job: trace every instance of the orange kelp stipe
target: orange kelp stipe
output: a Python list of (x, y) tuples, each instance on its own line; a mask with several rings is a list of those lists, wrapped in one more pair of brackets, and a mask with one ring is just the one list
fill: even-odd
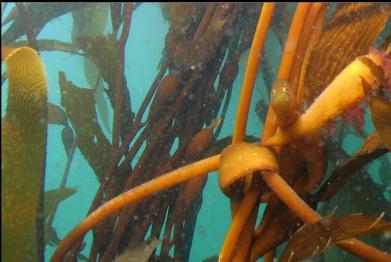
[[(238, 106), (237, 115), (232, 138), (232, 144), (243, 142), (246, 134), (246, 129), (250, 104), (260, 61), (267, 34), (275, 8), (275, 3), (264, 3), (262, 9), (254, 36), (245, 73)], [(249, 175), (246, 181), (247, 189), (251, 183), (252, 175)], [(234, 206), (238, 206), (237, 202)], [(236, 213), (232, 210), (234, 215)]]
[[(257, 36), (255, 36), (252, 48), (251, 47), (249, 62), (246, 72), (239, 104), (239, 108), (233, 138), (233, 144), (243, 141), (245, 135), (245, 131), (248, 115), (248, 111), (256, 75), (251, 76), (251, 73), (256, 73), (256, 68), (252, 68), (250, 62), (252, 51), (256, 48), (255, 41), (257, 40)], [(302, 25), (310, 4), (299, 4), (295, 16), (296, 18), (292, 24), (288, 39), (289, 46), (285, 48), (283, 62), (286, 66), (283, 66), (284, 74), (291, 71), (289, 66), (292, 62), (300, 33), (302, 29)], [(234, 243), (238, 240), (243, 229), (243, 226), (248, 217), (242, 215), (240, 216), (234, 211), (235, 216), (225, 240), (221, 256), (224, 259), (229, 259), (230, 253), (226, 255), (228, 249), (226, 243)], [(240, 209), (251, 210), (255, 203), (248, 201), (249, 197), (245, 197), (240, 205)], [(249, 187), (252, 183), (252, 173), (245, 173), (249, 175), (246, 180), (245, 187)], [(263, 9), (259, 21), (258, 26), (260, 26), (261, 21), (265, 12), (266, 15), (268, 11), (267, 9)], [(267, 122), (265, 126), (269, 126), (272, 124)], [(220, 174), (220, 186), (221, 184), (222, 177)], [(266, 28), (270, 25), (265, 23)], [(274, 10), (274, 5), (271, 11), (272, 13)], [(263, 8), (267, 8), (265, 3)], [(248, 82), (247, 79), (253, 80)], [(251, 83), (251, 87), (247, 85)], [(291, 48), (293, 44), (293, 51)], [(224, 193), (224, 187), (222, 187)], [(288, 79), (289, 74), (286, 78)], [(258, 64), (256, 64), (257, 68)]]
[(222, 247), (220, 253), (219, 258), (219, 262), (227, 262), (231, 261), (234, 250), (238, 240), (246, 224), (253, 209), (259, 198), (260, 190), (254, 186), (246, 193), (246, 194), (241, 202), (240, 206), (235, 215), (232, 223), (227, 233)]
[(245, 143), (239, 143), (230, 146), (224, 149), (221, 155), (221, 160), (219, 168), (219, 184), (222, 190), (226, 195), (230, 196), (232, 195), (231, 188), (232, 184), (238, 181), (246, 175), (255, 171), (266, 170), (276, 172), (278, 172), (278, 163), (273, 151), (265, 147), (253, 144)]
[(262, 142), (263, 145), (283, 145), (294, 139), (303, 137), (313, 133), (326, 125), (328, 121), (332, 120), (346, 109), (353, 105), (364, 98), (368, 86), (375, 89), (380, 81), (376, 79), (369, 66), (359, 58), (357, 58), (340, 73), (337, 77), (321, 94), (299, 119), (293, 123), (290, 127), (285, 130)]
[(216, 155), (211, 157), (174, 170), (130, 190), (110, 200), (97, 209), (87, 217), (66, 236), (57, 248), (51, 260), (53, 262), (57, 262), (62, 261), (66, 253), (78, 239), (88, 231), (108, 217), (114, 214), (131, 203), (141, 200), (151, 195), (196, 177), (208, 174), (210, 172), (217, 170), (220, 162), (220, 155)]
[(275, 3), (264, 3), (262, 9), (250, 51), (241, 92), (235, 125), (233, 134), (233, 138), (232, 142), (233, 144), (244, 141), (246, 127), (248, 118), (249, 108), (250, 104), (255, 81), (256, 79), (259, 64), (267, 34), (271, 20), (275, 7)]
[[(301, 3), (297, 6), (295, 14), (293, 18), (286, 43), (284, 49), (278, 74), (277, 79), (282, 79), (289, 80), (292, 68), (293, 63), (295, 58), (297, 46), (303, 29), (306, 16), (311, 5), (311, 3)], [(275, 114), (270, 106), (267, 114), (263, 131), (262, 140), (271, 137), (275, 132), (277, 127), (277, 123), (275, 121)]]
[[(253, 144), (243, 143), (238, 143), (230, 146), (222, 151), (219, 169), (219, 183), (222, 190), (227, 196), (232, 196), (231, 187), (233, 184), (252, 172), (264, 170), (278, 172), (278, 163), (274, 154), (270, 149)], [(235, 214), (233, 221), (228, 231), (220, 254), (219, 261), (230, 261), (234, 245), (239, 238), (245, 224), (252, 210), (258, 199), (259, 193), (259, 189), (253, 185), (242, 201), (239, 208)]]

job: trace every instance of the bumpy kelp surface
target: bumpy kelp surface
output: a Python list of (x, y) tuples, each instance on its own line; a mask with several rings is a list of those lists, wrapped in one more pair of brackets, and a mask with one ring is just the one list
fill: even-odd
[(1, 187), (2, 209), (2, 261), (39, 261), (43, 255), (42, 234), (42, 219), (38, 213), (42, 208), (42, 198), (43, 188), (42, 183), (44, 178), (45, 162), (47, 100), (47, 89), (46, 76), (43, 65), (38, 54), (32, 49), (23, 47), (16, 50), (6, 59), (7, 74), (9, 83), (8, 88), (8, 97), (6, 115), (2, 122), (2, 134), (1, 138), (2, 150), (2, 183)]

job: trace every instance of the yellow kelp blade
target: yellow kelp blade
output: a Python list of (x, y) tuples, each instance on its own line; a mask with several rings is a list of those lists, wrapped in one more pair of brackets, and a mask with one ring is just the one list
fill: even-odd
[(32, 48), (22, 47), (11, 53), (6, 60), (6, 72), (8, 76), (8, 96), (6, 114), (2, 122), (1, 144), (2, 148), (1, 160), (2, 160), (1, 206), (2, 228), (2, 261), (43, 261), (43, 228), (42, 219), (37, 213), (42, 211), (42, 201), (45, 161), (45, 154), (47, 125), (46, 121), (47, 101), (47, 86), (45, 70), (38, 54)]
[(346, 109), (363, 99), (365, 95), (366, 87), (376, 88), (380, 80), (376, 79), (376, 75), (372, 71), (373, 66), (369, 66), (369, 62), (375, 64), (369, 57), (365, 56), (356, 59), (343, 70), (335, 79), (319, 96), (300, 118), (285, 130), (264, 141), (263, 145), (282, 145), (288, 143), (294, 139), (304, 137), (312, 134), (321, 128), (325, 126), (328, 122), (336, 117)]
[(389, 150), (391, 150), (391, 104), (390, 102), (380, 98), (372, 97), (370, 104), (372, 120), (375, 127), (377, 133), (381, 139), (385, 147)]

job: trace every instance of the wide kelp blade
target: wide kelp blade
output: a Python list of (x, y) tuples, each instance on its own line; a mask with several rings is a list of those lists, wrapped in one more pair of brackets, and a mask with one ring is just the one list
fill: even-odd
[(316, 257), (329, 247), (340, 241), (349, 239), (361, 235), (391, 230), (391, 223), (380, 219), (382, 217), (376, 218), (368, 217), (361, 214), (352, 214), (340, 217), (331, 216), (325, 217), (319, 222), (312, 224), (306, 224), (295, 233), (289, 241), (287, 246), (281, 258), (280, 262), (284, 262), (303, 261), (303, 260)]
[(95, 109), (94, 91), (90, 89), (80, 88), (76, 86), (71, 82), (67, 80), (64, 73), (60, 71), (59, 76), (59, 81), (61, 93), (61, 104), (65, 109), (75, 131), (78, 141), (78, 147), (96, 174), (98, 179), (101, 180), (107, 168), (107, 164), (110, 163), (111, 153), (112, 149), (110, 143), (104, 134), (97, 120), (97, 117)]
[[(84, 6), (87, 3), (67, 2), (60, 3), (56, 2), (49, 3), (45, 2), (40, 3), (36, 2), (38, 3), (33, 3), (26, 6), (26, 11), (29, 17), (29, 21), (31, 22), (31, 27), (36, 36), (48, 22), (55, 18), (65, 14), (71, 11)], [(6, 43), (10, 43), (15, 41), (21, 36), (25, 34), (25, 30), (22, 19), (25, 19), (17, 14), (13, 20), (13, 22), (9, 28), (2, 35), (2, 42)]]
[(391, 14), (391, 5), (387, 3), (340, 3), (336, 8), (331, 18), (325, 26), (323, 34), (309, 56), (308, 62), (304, 66), (305, 73), (300, 81), (300, 85), (304, 85), (307, 104), (311, 104), (318, 96), (344, 68), (358, 56), (366, 54), (371, 46), (373, 46), (377, 38), (383, 29)]
[(110, 34), (106, 35), (100, 34), (92, 37), (86, 36), (75, 37), (74, 44), (80, 47), (88, 57), (92, 60), (99, 70), (100, 75), (101, 75), (106, 83), (110, 86), (115, 86), (116, 80), (117, 64), (116, 66), (117, 60), (118, 44), (114, 36)]
[(43, 261), (43, 220), (38, 214), (42, 211), (42, 207), (46, 152), (47, 120), (47, 83), (45, 69), (37, 52), (30, 48), (22, 47), (10, 54), (6, 61), (6, 67), (8, 78), (8, 97), (5, 117), (2, 122), (2, 132), (1, 136), (2, 152), (1, 156), (2, 162), (2, 181), (1, 186), (2, 212), (2, 261)]
[[(72, 41), (74, 45), (78, 46), (77, 38), (82, 37), (96, 37), (96, 36), (104, 33), (106, 27), (109, 8), (109, 3), (92, 3), (87, 6), (76, 10), (72, 14), (73, 19), (72, 36)], [(102, 122), (106, 130), (110, 132), (109, 113), (107, 105), (104, 98), (104, 90), (102, 81), (97, 67), (91, 60), (85, 57), (83, 62), (84, 64), (84, 74), (88, 83), (89, 83), (90, 87), (95, 89), (95, 97), (97, 110), (102, 120)]]
[[(100, 34), (94, 37), (76, 37), (75, 41), (81, 48), (96, 66), (99, 70), (99, 74), (107, 84), (107, 90), (102, 87), (97, 92), (100, 100), (96, 100), (98, 110), (103, 109), (107, 105), (98, 105), (98, 103), (104, 102), (103, 91), (105, 91), (109, 98), (112, 107), (114, 108), (117, 83), (118, 57), (118, 42), (113, 34), (104, 35)], [(127, 87), (126, 77), (124, 75), (124, 87), (122, 90), (121, 121), (120, 127), (121, 129), (121, 138), (124, 139), (123, 135), (128, 132), (133, 121), (132, 119), (134, 115), (131, 108), (131, 103), (129, 90)], [(105, 116), (103, 115), (102, 119), (108, 125), (108, 119), (104, 120)], [(94, 83), (102, 84), (101, 81)], [(95, 88), (98, 84), (94, 84)], [(132, 116), (130, 120), (128, 116)]]

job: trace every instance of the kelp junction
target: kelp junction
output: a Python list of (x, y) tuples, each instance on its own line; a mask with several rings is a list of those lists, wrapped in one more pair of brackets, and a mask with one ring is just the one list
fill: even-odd
[[(264, 3), (163, 3), (158, 6), (169, 26), (156, 76), (138, 109), (134, 105), (135, 83), (128, 81), (125, 66), (128, 59), (126, 45), (137, 40), (128, 37), (134, 26), (131, 20), (144, 3), (2, 3), (2, 13), (9, 8), (8, 15), (2, 19), (2, 62), (5, 68), (2, 78), (2, 92), (8, 91), (2, 124), (2, 261), (44, 261), (45, 245), (57, 246), (50, 261), (189, 261), (196, 226), (199, 211), (206, 200), (202, 193), (210, 172), (217, 171), (220, 190), (230, 200), (231, 222), (217, 255), (207, 261), (255, 261), (259, 258), (269, 261), (299, 261), (311, 258), (320, 261), (354, 260), (358, 257), (368, 261), (390, 261), (391, 172), (389, 151), (391, 147), (391, 5), (387, 3), (353, 3), (337, 4), (315, 3), (286, 4)], [(60, 203), (78, 195), (77, 188), (67, 186), (68, 177), (76, 151), (81, 154), (96, 177), (98, 188), (84, 219), (60, 240), (53, 225)], [(82, 63), (72, 65), (85, 75), (87, 87), (73, 80), (69, 71), (57, 71), (60, 103), (54, 105), (47, 96), (51, 89), (40, 54), (56, 51), (81, 57)], [(60, 185), (54, 190), (45, 190), (48, 144), (48, 125), (61, 125), (66, 166)], [(72, 15), (71, 42), (41, 38), (39, 33), (61, 15)], [(261, 134), (249, 136), (246, 131), (247, 121), (261, 126)], [(243, 82), (236, 86), (235, 81), (248, 51)], [(235, 123), (225, 122), (230, 106), (235, 112)], [(241, 92), (238, 104), (230, 103), (236, 87)], [(250, 106), (256, 92), (262, 95), (255, 108)], [(87, 242), (91, 247), (87, 256), (80, 254)], [(223, 126), (230, 130), (230, 136), (220, 137)], [(85, 234), (92, 230), (92, 241), (84, 241)], [(252, 120), (250, 109), (259, 117)], [(256, 78), (265, 84), (255, 86)], [(354, 141), (356, 148), (352, 149), (349, 141)], [(273, 61), (276, 53), (281, 61)]]

